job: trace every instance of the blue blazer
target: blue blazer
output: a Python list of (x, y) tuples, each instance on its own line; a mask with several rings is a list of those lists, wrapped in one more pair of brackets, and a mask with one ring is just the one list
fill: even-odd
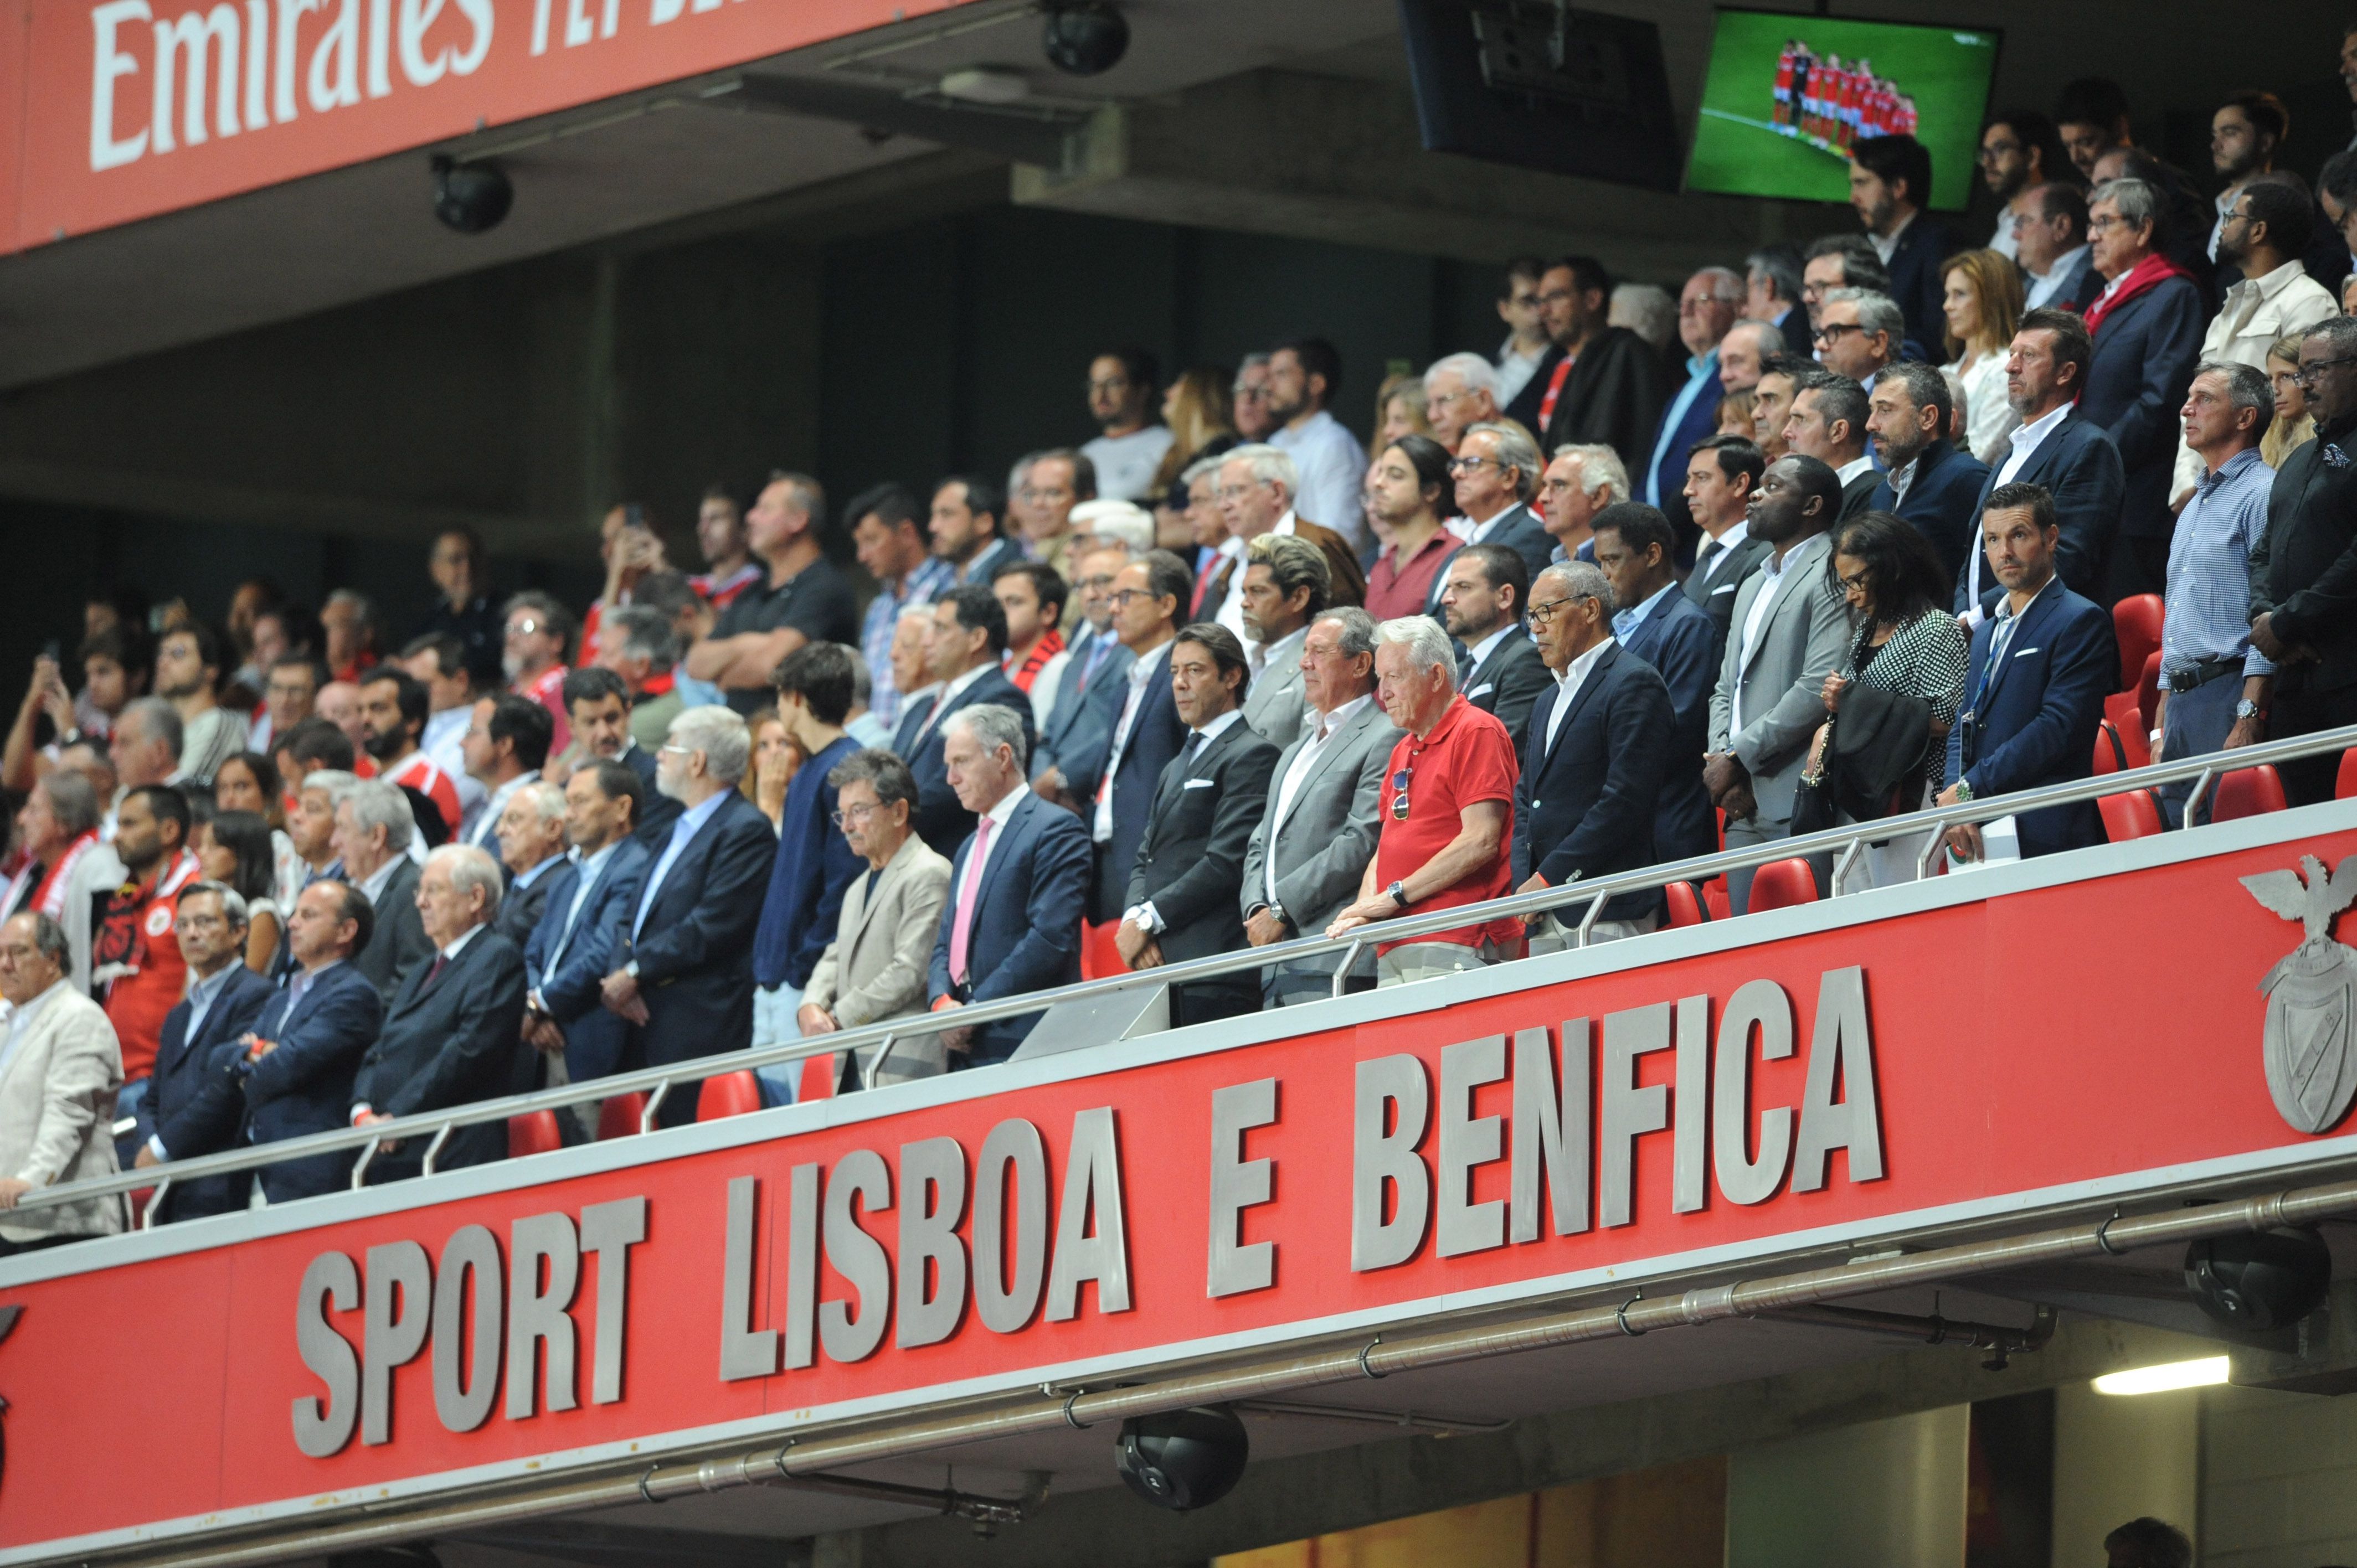
[[(217, 1079), (234, 1076), (234, 1066), (244, 1055), (237, 1044), (274, 993), (271, 983), (236, 961), (194, 1039), (187, 1036), (191, 1005), (185, 998), (170, 1010), (162, 1026), (150, 1091), (140, 1114), (142, 1142), (150, 1132), (159, 1136), (169, 1157), (178, 1160), (222, 1152), (233, 1145), (237, 1132), (237, 1101), (224, 1093), (207, 1097), (204, 1090)], [(242, 1177), (213, 1177), (175, 1186), (166, 1196), (163, 1219), (186, 1219), (246, 1207), (245, 1180)]]
[(1928, 210), (1921, 210), (1901, 232), (1888, 264), (1890, 297), (1899, 305), (1904, 317), (1907, 338), (1918, 345), (1938, 345), (1945, 340), (1943, 267), (1946, 260), (1955, 248), (1947, 227), (1934, 220)]
[(1716, 433), (1718, 406), (1725, 394), (1717, 377), (1718, 360), (1716, 348), (1708, 356), (1708, 383), (1699, 389), (1663, 446), (1662, 436), (1686, 383), (1683, 381), (1669, 389), (1652, 446), (1647, 452), (1648, 470), (1638, 477), (1636, 499), (1648, 501), (1661, 510), (1672, 523), (1680, 565), (1690, 565), (1699, 532), (1684, 494), (1690, 448)]
[(1674, 588), (1621, 644), (1629, 652), (1654, 669), (1667, 687), (1675, 723), (1674, 746), (1666, 762), (1653, 833), (1656, 861), (1666, 862), (1713, 853), (1718, 848), (1715, 812), (1700, 775), (1708, 735), (1710, 705), (1721, 662), (1718, 627), (1708, 612), (1696, 606), (1683, 591)]
[(1932, 545), (1951, 578), (1962, 570), (1970, 553), (1978, 546), (1976, 532), (1980, 497), (1987, 488), (1992, 470), (1967, 452), (1943, 439), (1932, 442), (1916, 459), (1916, 472), (1903, 502), (1897, 499), (1886, 474), (1868, 500), (1868, 510), (1892, 511), (1915, 525)]
[[(957, 914), (957, 894), (973, 840), (959, 846), (929, 972), (929, 999), (954, 996), (963, 1003), (985, 1003), (1079, 982), (1082, 922), (1085, 912), (1091, 851), (1090, 834), (1075, 815), (1027, 794), (991, 848), (969, 935), (969, 986), (956, 988), (951, 982), (950, 947)], [(1005, 1059), (1039, 1022), (1036, 1013), (982, 1026), (977, 1030), (964, 1065), (982, 1065)]]
[(633, 911), (653, 855), (634, 837), (619, 843), (603, 865), (561, 954), (557, 947), (579, 885), (580, 866), (574, 863), (554, 875), (541, 922), (529, 936), (524, 950), (528, 991), (537, 991), (565, 1036), (565, 1058), (568, 1076), (576, 1082), (619, 1071), (626, 1038), (625, 1021), (600, 1004), (601, 981), (617, 967), (615, 953)]
[[(685, 845), (659, 887), (635, 940), (630, 934), (640, 898), (635, 894), (619, 911), (615, 950), (616, 967), (638, 962), (640, 993), (650, 1016), (645, 1026), (626, 1026), (625, 1062), (629, 1067), (657, 1066), (750, 1046), (752, 1024), (752, 944), (778, 844), (773, 828), (761, 811), (731, 789), (723, 804)], [(695, 1097), (675, 1089), (664, 1103), (663, 1113), (692, 1121)], [(644, 875), (651, 879), (658, 853)]]
[[(1101, 886), (1094, 890), (1092, 918), (1101, 922), (1118, 918), (1123, 908), (1135, 862), (1147, 830), (1161, 776), (1183, 746), (1188, 731), (1177, 714), (1167, 650), (1141, 693), (1140, 708), (1113, 780), (1112, 825)], [(1084, 806), (1081, 816), (1084, 827), (1093, 820), (1093, 807)], [(1117, 727), (1121, 707), (1114, 708), (1114, 723)], [(1126, 685), (1119, 701), (1126, 702)]]
[(1076, 801), (1092, 800), (1110, 751), (1112, 736), (1126, 691), (1126, 676), (1136, 656), (1116, 641), (1085, 686), (1077, 677), (1087, 646), (1076, 650), (1045, 727), (1040, 732), (1038, 750), (1028, 770), (1035, 779), (1049, 767), (1058, 769), (1065, 780), (1068, 794)]
[(928, 711), (940, 710), (940, 719), (927, 729), (920, 744), (915, 738), (915, 723), (921, 722), (921, 714), (904, 721), (895, 748), (910, 768), (919, 789), (919, 801), (911, 821), (915, 831), (936, 852), (947, 857), (974, 829), (974, 815), (962, 807), (949, 783), (944, 757), (946, 720), (963, 708), (993, 703), (1009, 707), (1019, 715), (1027, 759), (1036, 747), (1037, 736), (1030, 699), (998, 669), (989, 669), (943, 706), (938, 698)]
[(2202, 289), (2188, 278), (2174, 277), (2114, 308), (2102, 322), (2079, 403), (2079, 415), (2106, 429), (2118, 451), (2127, 481), (2119, 530), (2126, 537), (2168, 539), (2174, 522), (2166, 502), (2181, 426), (2179, 416), (2203, 341), (2208, 314)]
[[(385, 1008), (376, 987), (355, 964), (344, 961), (317, 974), (289, 1015), (289, 989), (275, 990), (249, 1026), (255, 1036), (276, 1042), (273, 1050), (250, 1066), (239, 1053), (206, 1088), (200, 1115), (221, 1116), (246, 1144), (258, 1144), (293, 1139), (348, 1126), (358, 1066), (380, 1033)], [(265, 1167), (260, 1174), (265, 1197), (274, 1203), (339, 1190), (346, 1185), (355, 1155), (346, 1151)]]
[[(2040, 484), (2052, 492), (2060, 523), (2057, 570), (2065, 585), (2082, 596), (2097, 592), (2113, 538), (2119, 532), (2126, 483), (2120, 452), (2101, 426), (2088, 416), (2083, 405), (2067, 415), (2047, 436), (2016, 477), (2016, 482)], [(1972, 607), (1975, 596), (1969, 590), (1974, 561), (1982, 558), (1976, 538), (1958, 572), (1953, 610), (1960, 616)], [(1977, 599), (1984, 607), (1992, 607), (2003, 592), (1982, 559)], [(1991, 470), (1975, 504), (1972, 525), (1975, 534), (1998, 470)]]
[[(1517, 785), (1511, 870), (1517, 888), (1535, 871), (1555, 886), (1654, 865), (1653, 827), (1664, 778), (1678, 740), (1667, 688), (1653, 669), (1616, 643), (1606, 649), (1579, 688), (1551, 749), (1546, 744), (1549, 718), (1563, 694), (1560, 684), (1542, 697), (1532, 712), (1526, 746), (1532, 760)], [(1655, 889), (1621, 895), (1607, 902), (1603, 918), (1638, 919), (1660, 908), (1663, 895)], [(1586, 911), (1576, 904), (1561, 913), (1576, 926)]]
[[(1996, 670), (1986, 667), (1997, 620), (1987, 618), (1974, 631), (1963, 714), (1949, 734), (1943, 787), (1968, 779), (1976, 799), (2089, 777), (2104, 699), (2116, 685), (2117, 658), (2112, 617), (2102, 607), (2061, 584), (2050, 585), (2025, 612)], [(2090, 801), (2021, 814), (2017, 825), (2024, 857), (2105, 842), (2099, 810)], [(1966, 729), (1977, 730), (1975, 761), (1968, 768), (1963, 760)]]

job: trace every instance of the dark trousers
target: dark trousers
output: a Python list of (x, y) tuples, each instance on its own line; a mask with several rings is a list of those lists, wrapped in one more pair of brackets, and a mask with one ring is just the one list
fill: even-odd
[(1101, 925), (1118, 921), (1126, 908), (1129, 866), (1114, 867), (1110, 844), (1100, 843), (1092, 846), (1093, 856), (1090, 917), (1092, 923)]
[[(2176, 761), (2221, 751), (2233, 725), (2235, 706), (2240, 703), (2244, 681), (2237, 673), (2214, 679), (2188, 692), (2169, 693), (2165, 711), (2163, 760)], [(2160, 787), (2158, 792), (2169, 829), (2189, 825), (2183, 821), (2185, 804), (2194, 783), (2190, 779)], [(2210, 808), (2207, 801), (2198, 814), (2202, 822), (2210, 819)]]
[[(2268, 737), (2280, 740), (2357, 723), (2357, 685), (2324, 692), (2276, 693), (2270, 707)], [(2336, 751), (2283, 763), (2278, 768), (2288, 802), (2293, 807), (2332, 800), (2341, 755)]]

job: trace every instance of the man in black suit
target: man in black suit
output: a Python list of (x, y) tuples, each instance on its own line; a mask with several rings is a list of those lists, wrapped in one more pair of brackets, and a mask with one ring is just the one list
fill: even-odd
[(565, 791), (544, 779), (517, 792), (509, 801), (498, 828), (499, 859), (509, 880), (493, 926), (522, 950), (538, 923), (558, 874), (565, 867)]
[(2014, 198), (2008, 209), (2018, 252), (2017, 259), (2026, 275), (2028, 306), (2032, 309), (2051, 306), (2082, 314), (2104, 290), (2104, 280), (2093, 268), (2086, 233), (2087, 211), (2084, 193), (2077, 185), (2056, 179), (2024, 189)]
[[(353, 1084), (352, 1125), (363, 1126), (522, 1092), (531, 1088), (535, 1063), (519, 1034), (525, 1005), (524, 965), (517, 945), (492, 928), (502, 894), (501, 870), (489, 855), (470, 846), (448, 845), (431, 854), (418, 882), (417, 902), (436, 952), (432, 962), (407, 976), (387, 1010), (382, 1032), (363, 1057)], [(437, 1157), (437, 1169), (485, 1164), (505, 1156), (508, 1133), (504, 1120), (461, 1126), (451, 1133)], [(409, 1138), (379, 1147), (365, 1177), (374, 1186), (419, 1175), (429, 1138)]]
[[(1533, 591), (1532, 617), (1540, 651), (1559, 684), (1532, 713), (1527, 745), (1532, 762), (1520, 776), (1513, 815), (1512, 878), (1520, 893), (1641, 868), (1655, 862), (1653, 825), (1666, 768), (1679, 742), (1668, 690), (1652, 666), (1626, 652), (1610, 635), (1612, 589), (1602, 570), (1592, 563), (1570, 562), (1549, 567)], [(1609, 901), (1590, 932), (1591, 940), (1608, 940), (1652, 929), (1657, 923), (1663, 897), (1658, 889), (1620, 895)], [(1561, 948), (1585, 916), (1585, 908), (1576, 905), (1530, 922), (1534, 952)]]
[(1944, 375), (1930, 365), (1910, 360), (1887, 368), (1869, 396), (1868, 431), (1884, 468), (1867, 510), (1893, 512), (1913, 524), (1938, 553), (1949, 578), (1961, 570), (1975, 543), (1973, 535), (1980, 495), (1990, 475), (1987, 467), (1944, 438), (1954, 405)]
[[(2330, 317), (2311, 328), (2299, 348), (2303, 383), (2318, 425), (2316, 436), (2287, 457), (2270, 492), (2268, 529), (2248, 555), (2252, 643), (2277, 666), (2268, 725), (2272, 738), (2281, 739), (2357, 722), (2357, 473), (2345, 456), (2357, 434), (2357, 317)], [(2291, 804), (2309, 804), (2332, 798), (2340, 753), (2281, 764), (2282, 779)]]
[(1029, 700), (1000, 669), (1008, 637), (1006, 612), (987, 582), (963, 584), (942, 594), (935, 603), (928, 649), (929, 673), (942, 685), (933, 703), (904, 721), (893, 749), (909, 764), (920, 791), (914, 824), (917, 833), (938, 853), (948, 857), (974, 829), (973, 814), (961, 806), (945, 776), (943, 721), (961, 708), (987, 702), (1010, 707), (1025, 719), (1027, 753), (1035, 741)]
[(331, 843), (343, 868), (342, 878), (370, 900), (375, 914), (374, 933), (354, 961), (387, 1005), (403, 981), (429, 960), (434, 947), (424, 928), (414, 899), (419, 870), (408, 853), (414, 828), (412, 809), (403, 790), (380, 779), (357, 783), (337, 805)]
[[(2005, 484), (2037, 484), (2051, 496), (2060, 531), (2055, 569), (2065, 585), (2084, 596), (2099, 591), (2104, 563), (2120, 522), (2126, 481), (2118, 450), (2101, 427), (2083, 414), (2075, 403), (2092, 357), (2092, 340), (2083, 321), (2072, 312), (2047, 307), (2026, 314), (2011, 345), (2007, 371), (2009, 403), (2022, 423), (2011, 436), (2012, 454), (1990, 475), (1975, 507), (1976, 533), (1992, 491)], [(1999, 590), (1986, 567), (1984, 552), (1971, 549), (1958, 577), (1953, 610), (1961, 616), (1976, 617), (1992, 609)]]
[(1767, 464), (1760, 446), (1738, 435), (1715, 435), (1696, 444), (1688, 458), (1684, 499), (1704, 536), (1684, 585), (1685, 595), (1714, 622), (1717, 650), (1722, 650), (1729, 629), (1737, 589), (1771, 546), (1749, 536), (1748, 505)]
[(1801, 376), (1781, 436), (1789, 452), (1819, 458), (1834, 470), (1843, 490), (1837, 522), (1865, 510), (1880, 478), (1867, 450), (1869, 400), (1857, 381), (1846, 376), (1822, 371)]
[[(599, 988), (601, 1004), (631, 1026), (624, 1044), (622, 1069), (664, 1065), (750, 1045), (753, 993), (752, 945), (777, 853), (776, 832), (766, 816), (737, 791), (751, 748), (747, 725), (726, 709), (701, 705), (674, 718), (660, 759), (659, 787), (684, 808), (671, 834), (649, 866), (639, 896), (623, 918), (613, 947), (616, 965)], [(675, 1084), (659, 1112), (664, 1126), (693, 1121), (700, 1081)]]
[(1598, 261), (1574, 255), (1553, 263), (1542, 275), (1540, 301), (1543, 324), (1553, 345), (1505, 413), (1534, 435), (1544, 451), (1553, 452), (1564, 445), (1601, 444), (1612, 446), (1629, 469), (1639, 468), (1647, 456), (1665, 396), (1665, 368), (1660, 356), (1634, 332), (1607, 324), (1612, 280)]
[(1465, 650), (1458, 659), (1458, 686), (1469, 703), (1498, 717), (1520, 746), (1530, 708), (1554, 682), (1521, 623), (1530, 579), (1523, 556), (1508, 545), (1485, 543), (1466, 546), (1447, 561), (1438, 597), (1445, 628)]
[(1134, 656), (1107, 761), (1093, 802), (1082, 812), (1094, 849), (1089, 918), (1101, 927), (1121, 919), (1132, 872), (1163, 771), (1178, 753), (1187, 734), (1172, 695), (1169, 656), (1182, 609), (1189, 602), (1193, 582), (1183, 563), (1172, 553), (1157, 550), (1131, 563), (1115, 577), (1114, 631)]
[(681, 811), (678, 802), (660, 794), (656, 787), (657, 760), (653, 753), (637, 743), (631, 729), (630, 693), (620, 674), (598, 665), (576, 670), (566, 676), (563, 688), (575, 749), (574, 769), (590, 766), (597, 760), (616, 760), (630, 768), (640, 780), (643, 814), (636, 820), (635, 835), (651, 853), (659, 853)]
[[(1169, 658), (1174, 703), (1189, 734), (1178, 756), (1162, 773), (1132, 872), (1116, 943), (1124, 961), (1134, 971), (1241, 950), (1246, 945), (1240, 902), (1246, 847), (1267, 806), (1268, 780), (1280, 752), (1245, 722), (1239, 704), (1249, 680), (1243, 644), (1224, 627), (1197, 623), (1177, 635)], [(1170, 997), (1171, 1024), (1178, 1026), (1256, 1011), (1260, 1002), (1259, 975), (1250, 970), (1213, 981), (1173, 987)]]
[(1918, 344), (1931, 345), (1944, 341), (1943, 264), (1952, 249), (1948, 230), (1927, 214), (1933, 180), (1930, 152), (1910, 134), (1860, 138), (1852, 148), (1849, 174), (1850, 201), (1890, 275), (1888, 293), (1899, 305), (1906, 321), (1908, 338)]
[[(274, 993), (270, 983), (246, 967), (242, 960), (248, 927), (245, 902), (234, 890), (218, 882), (201, 881), (188, 885), (177, 895), (174, 930), (188, 974), (187, 995), (168, 1012), (162, 1026), (151, 1090), (140, 1119), (154, 1128), (135, 1159), (137, 1166), (221, 1152), (234, 1135), (235, 1121), (203, 1127), (203, 1118), (188, 1114), (210, 1082), (230, 1072), (231, 1061), (244, 1055), (234, 1042), (248, 1030)], [(175, 1187), (164, 1196), (158, 1217), (167, 1221), (192, 1219), (246, 1207), (242, 1180), (214, 1177)]]
[(1619, 608), (1611, 616), (1611, 631), (1625, 651), (1652, 666), (1668, 689), (1674, 716), (1676, 748), (1668, 760), (1661, 786), (1654, 832), (1655, 858), (1663, 863), (1711, 854), (1718, 848), (1716, 818), (1701, 778), (1712, 699), (1720, 667), (1721, 647), (1715, 625), (1677, 586), (1674, 565), (1674, 532), (1666, 515), (1640, 502), (1606, 509), (1596, 520), (1596, 564), (1606, 574)]

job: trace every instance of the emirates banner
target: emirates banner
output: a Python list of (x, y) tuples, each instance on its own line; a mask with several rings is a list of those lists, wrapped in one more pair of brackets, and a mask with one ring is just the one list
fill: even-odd
[[(0, 1263), (5, 1473), (0, 1475), (0, 1563), (236, 1527), (275, 1516), (333, 1520), (342, 1506), (730, 1440), (781, 1437), (854, 1417), (1291, 1342), (1703, 1268), (1768, 1271), (1778, 1254), (2118, 1199), (2181, 1181), (2272, 1180), (2351, 1154), (2352, 954), (2334, 923), (2357, 893), (2357, 811), (2344, 804), (1964, 876), (1139, 1041)], [(105, 1463), (130, 1407), (165, 1444), (131, 1487)]]

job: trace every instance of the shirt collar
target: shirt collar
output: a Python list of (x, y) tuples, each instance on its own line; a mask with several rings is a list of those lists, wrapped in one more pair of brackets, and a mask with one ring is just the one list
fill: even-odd
[(1131, 685), (1141, 686), (1151, 678), (1158, 660), (1164, 658), (1175, 641), (1175, 634), (1137, 658), (1128, 672)]
[(2262, 299), (2271, 298), (2287, 288), (2294, 282), (2307, 275), (2303, 263), (2296, 258), (2286, 262), (2268, 273), (2255, 278), (2246, 277), (2236, 285), (2237, 290), (2252, 290)]
[(1273, 534), (1291, 536), (1297, 532), (1297, 517), (1294, 509), (1289, 506), (1269, 531)]
[(1515, 622), (1509, 620), (1479, 643), (1468, 648), (1468, 657), (1472, 667), (1477, 669), (1502, 641), (1509, 632), (1514, 629)]
[(2204, 473), (2197, 487), (2205, 493), (2246, 472), (2253, 467), (2262, 464), (2264, 460), (2256, 447), (2246, 447), (2237, 453), (2213, 472)]
[(983, 675), (998, 667), (994, 662), (984, 662), (950, 680), (941, 694), (941, 706), (944, 707), (980, 680)]
[(1362, 708), (1373, 701), (1374, 694), (1369, 692), (1349, 701), (1329, 714), (1320, 716), (1324, 734), (1330, 736), (1351, 719)]
[(1709, 350), (1700, 356), (1689, 356), (1686, 361), (1690, 380), (1700, 380), (1706, 373), (1716, 376), (1717, 369), (1718, 360), (1717, 346), (1714, 345)]
[(1275, 665), (1282, 651), (1289, 648), (1297, 649), (1305, 642), (1308, 624), (1283, 637), (1262, 646), (1262, 660), (1264, 670)]
[(1241, 708), (1232, 708), (1203, 725), (1197, 727), (1193, 732), (1206, 745), (1214, 740), (1243, 717)]
[(406, 854), (397, 854), (393, 855), (360, 885), (360, 890), (372, 907), (377, 905), (391, 878), (399, 866), (407, 863)]
[(2049, 272), (2042, 274), (2036, 274), (2040, 283), (2069, 274), (2082, 257), (2088, 252), (2090, 246), (2083, 242), (2058, 255)]
[(1997, 619), (2005, 619), (2024, 614), (2038, 602), (2040, 598), (2060, 580), (2059, 573), (2055, 573), (2032, 595), (2031, 599), (2018, 612), (2011, 609), (2010, 592), (2001, 595), (1998, 600), (1996, 612)]
[(1557, 679), (1559, 685), (1567, 688), (1584, 680), (1607, 650), (1613, 646), (1618, 639), (1612, 636), (1607, 636), (1596, 645), (1577, 657)]
[(1841, 466), (1835, 470), (1837, 478), (1845, 487), (1862, 474), (1870, 471), (1873, 466), (1871, 455), (1863, 455)]
[(480, 933), (488, 928), (489, 922), (485, 921), (470, 927), (440, 950), (440, 957), (447, 962), (455, 961), (468, 945)]
[(1731, 551), (1748, 540), (1748, 516), (1741, 518), (1717, 537), (1717, 542), (1721, 552)]
[(2010, 444), (2018, 450), (2032, 449), (2076, 407), (2074, 402), (2065, 402), (2035, 421), (2017, 427), (2009, 435)]
[(1015, 787), (1004, 799), (982, 814), (993, 823), (994, 833), (1006, 826), (1016, 810), (1029, 792), (1026, 784), (1018, 780)]
[(1679, 585), (1674, 579), (1632, 608), (1620, 612), (1614, 616), (1616, 636), (1624, 636), (1642, 624), (1656, 607), (1662, 603), (1672, 592), (1678, 590)]
[(565, 856), (559, 854), (548, 856), (524, 872), (517, 873), (509, 892), (512, 894), (527, 887), (565, 862)]
[(39, 993), (10, 1010), (7, 1020), (8, 1028), (13, 1032), (27, 1027), (35, 1016), (67, 987), (67, 978), (63, 976)]
[(188, 999), (193, 1004), (200, 1002), (208, 1006), (226, 985), (242, 961), (233, 958), (210, 977), (199, 978), (191, 970), (188, 988)]

